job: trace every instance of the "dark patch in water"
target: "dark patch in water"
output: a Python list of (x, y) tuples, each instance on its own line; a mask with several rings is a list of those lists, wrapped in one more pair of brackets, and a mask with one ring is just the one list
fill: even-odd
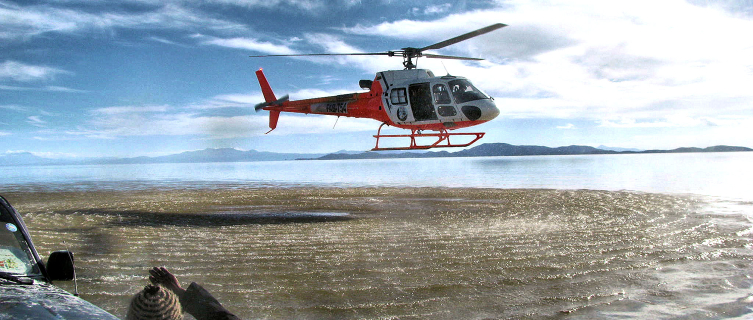
[(346, 213), (320, 212), (296, 212), (274, 213), (242, 213), (230, 212), (199, 214), (195, 214), (168, 212), (156, 212), (133, 210), (113, 210), (88, 209), (84, 210), (68, 210), (56, 213), (64, 215), (80, 214), (85, 215), (114, 216), (120, 219), (108, 222), (105, 226), (172, 226), (195, 227), (215, 227), (239, 225), (260, 224), (310, 223), (345, 221), (355, 218)]

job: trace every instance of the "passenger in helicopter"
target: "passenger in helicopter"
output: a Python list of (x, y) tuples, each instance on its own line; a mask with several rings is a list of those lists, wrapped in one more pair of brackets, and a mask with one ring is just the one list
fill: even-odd
[(450, 104), (451, 102), (450, 96), (444, 84), (435, 84), (432, 89), (434, 97), (434, 101), (435, 105), (446, 104)]
[(474, 100), (487, 99), (488, 97), (480, 91), (473, 86), (469, 81), (462, 79), (458, 79), (449, 82), (455, 102), (459, 104)]
[(431, 91), (430, 93), (429, 83), (420, 83), (418, 84), (413, 84), (409, 86), (409, 96), (415, 121), (436, 120), (437, 118), (432, 102)]

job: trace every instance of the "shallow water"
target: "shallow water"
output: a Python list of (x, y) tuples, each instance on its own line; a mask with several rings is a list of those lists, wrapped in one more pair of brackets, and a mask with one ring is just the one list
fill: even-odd
[(271, 187), (423, 187), (489, 188), (580, 189), (622, 191), (636, 191), (667, 194), (692, 194), (753, 201), (753, 171), (749, 168), (753, 160), (753, 152), (730, 152), (726, 153), (699, 153), (501, 157), (351, 160), (329, 161), (277, 161), (263, 162), (96, 165), (0, 167), (3, 190), (56, 190), (60, 191), (137, 190), (148, 188), (184, 189), (189, 188), (214, 189), (218, 184), (224, 188)]
[[(56, 189), (17, 190), (3, 194), (23, 215), (42, 256), (66, 247), (76, 253), (80, 295), (118, 316), (124, 316), (129, 298), (147, 283), (147, 270), (153, 266), (168, 266), (186, 285), (192, 281), (202, 284), (232, 311), (243, 318), (304, 319), (398, 318), (402, 319), (569, 318), (689, 318), (693, 319), (750, 317), (753, 306), (753, 256), (752, 203), (700, 197), (617, 191), (525, 189), (334, 187), (243, 188), (236, 185), (216, 185), (211, 188), (182, 188), (63, 191)], [(72, 283), (58, 283), (72, 292)]]

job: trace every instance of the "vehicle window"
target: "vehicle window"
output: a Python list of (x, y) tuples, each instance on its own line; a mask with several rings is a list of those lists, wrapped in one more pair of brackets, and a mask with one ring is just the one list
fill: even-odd
[(448, 91), (447, 92), (447, 87), (443, 84), (435, 84), (432, 89), (434, 100), (435, 105), (444, 104), (449, 104), (451, 103), (451, 99)]
[(454, 98), (457, 104), (464, 103), (470, 101), (484, 99), (489, 99), (486, 95), (479, 90), (474, 87), (468, 80), (462, 79), (456, 79), (458, 80), (453, 80), (448, 83), (451, 89)]
[(31, 250), (22, 234), (22, 231), (9, 214), (3, 210), (0, 210), (0, 272), (5, 272), (9, 273), (26, 275), (38, 272)]
[(391, 90), (390, 95), (391, 103), (394, 104), (407, 104), (406, 89), (404, 88), (397, 88)]

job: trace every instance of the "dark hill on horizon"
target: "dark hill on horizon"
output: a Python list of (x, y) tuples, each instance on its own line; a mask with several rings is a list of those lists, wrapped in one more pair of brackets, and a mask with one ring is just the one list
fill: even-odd
[(143, 157), (131, 158), (111, 159), (104, 161), (107, 163), (192, 163), (215, 162), (239, 162), (262, 161), (278, 161), (302, 159), (315, 158), (323, 156), (323, 154), (287, 153), (263, 152), (254, 150), (244, 151), (232, 148), (210, 148), (206, 149), (193, 151), (188, 151), (177, 154), (155, 157)]
[(0, 155), (0, 166), (43, 165), (71, 165), (94, 164), (138, 164), (161, 163), (193, 163), (216, 162), (240, 162), (263, 161), (278, 161), (315, 158), (326, 155), (322, 153), (315, 154), (262, 152), (253, 150), (245, 151), (232, 148), (210, 148), (201, 150), (184, 152), (165, 156), (149, 157), (144, 156), (128, 158), (114, 158), (110, 157), (79, 159), (53, 159), (36, 156), (31, 153), (13, 153), (6, 155)]
[(587, 155), (610, 154), (630, 154), (653, 153), (687, 153), (710, 152), (746, 152), (753, 151), (751, 148), (731, 146), (716, 146), (704, 148), (685, 147), (669, 150), (622, 151), (605, 150), (588, 146), (582, 146), (576, 145), (552, 148), (543, 146), (523, 145), (521, 146), (504, 143), (486, 143), (475, 147), (450, 153), (446, 151), (415, 153), (403, 152), (405, 153), (394, 153), (384, 154), (379, 152), (369, 151), (358, 154), (330, 154), (316, 159), (319, 160), (362, 159), (403, 158), (457, 157), (477, 157), (500, 156), (530, 156), (553, 155)]

